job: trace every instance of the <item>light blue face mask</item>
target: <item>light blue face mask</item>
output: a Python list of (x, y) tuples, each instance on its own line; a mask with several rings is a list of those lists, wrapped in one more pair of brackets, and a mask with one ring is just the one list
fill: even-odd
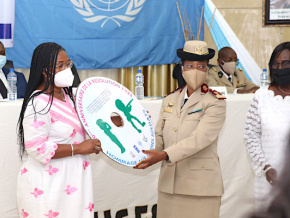
[(0, 69), (2, 69), (6, 63), (6, 56), (2, 55), (0, 55)]

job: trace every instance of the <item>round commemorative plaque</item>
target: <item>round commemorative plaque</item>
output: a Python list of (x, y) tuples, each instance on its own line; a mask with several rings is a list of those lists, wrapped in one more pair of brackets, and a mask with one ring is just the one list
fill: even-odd
[(102, 77), (92, 77), (83, 81), (78, 87), (76, 94), (76, 107), (79, 118), (86, 131), (92, 139), (98, 138), (101, 142), (101, 144), (104, 154), (120, 164), (127, 166), (134, 166), (140, 161), (144, 159), (148, 156), (141, 151), (144, 150), (151, 150), (155, 148), (155, 139), (154, 130), (149, 116), (136, 97), (125, 87), (113, 80)]

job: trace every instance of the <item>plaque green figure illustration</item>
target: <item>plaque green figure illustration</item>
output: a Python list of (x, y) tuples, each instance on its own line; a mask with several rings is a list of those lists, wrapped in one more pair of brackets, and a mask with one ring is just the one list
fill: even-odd
[(101, 119), (98, 119), (96, 123), (104, 132), (121, 150), (121, 153), (124, 153), (126, 150), (115, 135), (111, 132), (111, 126), (107, 123)]
[(144, 122), (141, 123), (141, 122), (138, 118), (134, 116), (130, 113), (132, 109), (131, 102), (134, 100), (132, 99), (125, 107), (125, 105), (120, 99), (116, 99), (115, 104), (118, 109), (123, 112), (127, 119), (136, 130), (140, 133), (143, 131), (139, 129), (138, 129), (135, 124), (134, 125), (133, 119), (137, 121), (142, 127), (144, 127), (146, 123)]

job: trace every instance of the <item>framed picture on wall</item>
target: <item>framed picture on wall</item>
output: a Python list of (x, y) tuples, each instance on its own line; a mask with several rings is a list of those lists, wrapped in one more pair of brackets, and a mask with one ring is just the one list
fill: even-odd
[(266, 26), (290, 26), (290, 0), (263, 0), (263, 25)]

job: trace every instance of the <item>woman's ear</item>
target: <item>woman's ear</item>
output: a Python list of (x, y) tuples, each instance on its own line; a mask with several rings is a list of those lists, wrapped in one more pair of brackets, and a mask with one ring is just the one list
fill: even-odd
[(184, 69), (182, 64), (181, 66), (181, 71), (182, 77), (184, 80), (183, 72), (184, 74)]

